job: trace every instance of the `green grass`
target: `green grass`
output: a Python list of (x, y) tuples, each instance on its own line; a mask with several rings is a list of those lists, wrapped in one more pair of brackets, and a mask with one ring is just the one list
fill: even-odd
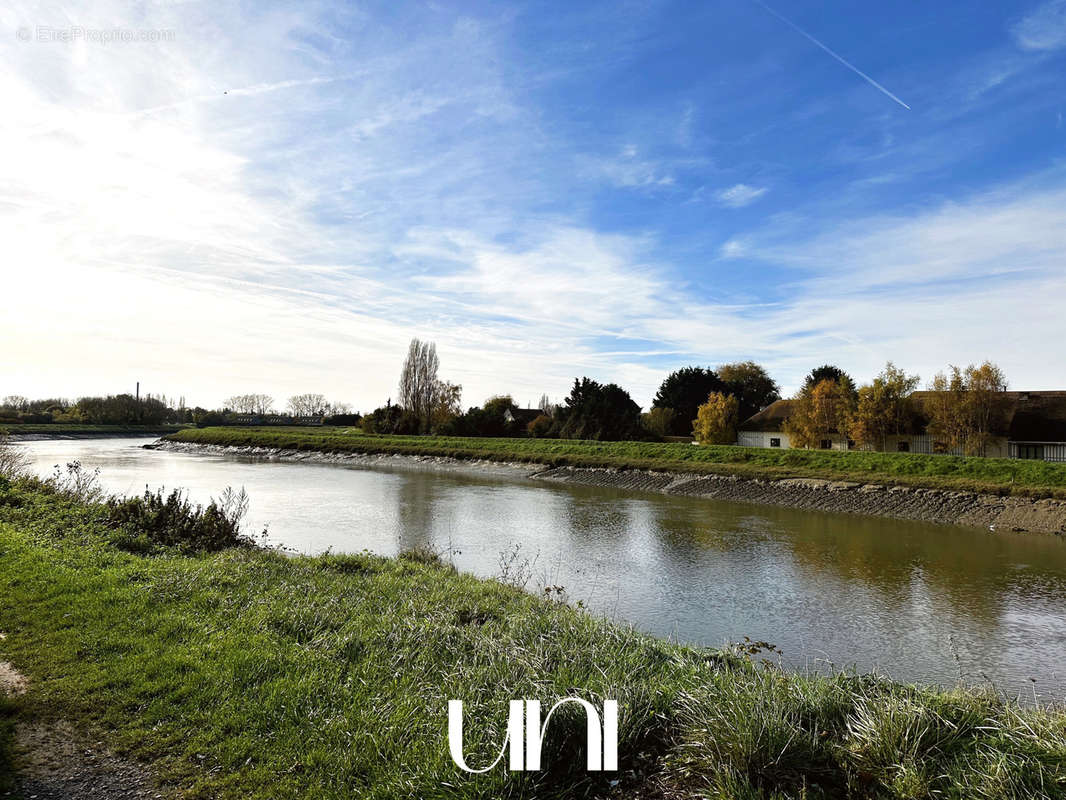
[(28, 424), (1, 423), (0, 428), (0, 433), (5, 433), (15, 436), (26, 434), (46, 434), (56, 436), (73, 436), (87, 434), (113, 434), (117, 435), (136, 434), (152, 435), (171, 434), (187, 427), (179, 424), (145, 425), (100, 425), (57, 423), (40, 424), (36, 423)]
[(166, 437), (171, 440), (226, 445), (246, 445), (321, 451), (440, 456), (534, 463), (549, 466), (585, 466), (727, 474), (753, 478), (807, 477), (902, 484), (923, 487), (1048, 497), (1066, 497), (1066, 465), (1039, 461), (873, 452), (748, 448), (729, 446), (697, 446), (682, 443), (604, 442), (570, 440), (368, 435), (351, 428), (250, 427), (188, 429)]
[[(82, 504), (34, 481), (19, 481), (0, 493), (0, 597), (0, 654), (31, 678), (30, 691), (0, 709), (0, 735), (10, 717), (72, 720), (122, 754), (149, 762), (171, 795), (188, 798), (392, 798), (642, 797), (819, 798), (1066, 798), (1066, 715), (1048, 709), (1022, 709), (986, 691), (915, 688), (868, 675), (799, 676), (728, 653), (685, 647), (653, 639), (493, 581), (479, 580), (426, 557), (389, 560), (369, 555), (295, 557), (245, 547), (195, 557), (164, 549), (150, 558), (118, 550), (102, 506)], [(595, 701), (607, 697), (620, 701), (619, 774), (588, 775), (583, 770), (581, 717), (566, 711), (552, 723), (541, 773), (511, 773), (499, 768), (477, 778), (459, 772), (450, 762), (445, 735), (447, 699), (463, 699), (468, 709), (466, 757), (473, 765), (500, 748), (508, 699), (535, 698), (546, 704), (573, 694)], [(0, 741), (0, 782), (6, 748)]]

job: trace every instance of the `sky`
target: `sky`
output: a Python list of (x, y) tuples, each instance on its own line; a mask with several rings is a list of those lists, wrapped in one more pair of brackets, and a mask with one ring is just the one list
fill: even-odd
[(67, 397), (140, 390), (210, 407), (235, 394), (317, 392), (366, 412), (393, 397), (409, 339), (436, 341), (442, 377), (462, 385), (465, 406), (508, 392), (522, 405), (564, 396), (577, 375), (620, 384), (646, 409), (664, 375), (679, 367), (755, 359), (791, 393), (812, 367), (831, 362), (866, 382), (890, 360), (927, 382), (946, 365), (995, 360), (1016, 389), (1065, 389), (1066, 310), (1066, 1), (962, 3), (718, 0), (702, 2), (424, 3), (15, 2), (0, 6), (0, 394)]

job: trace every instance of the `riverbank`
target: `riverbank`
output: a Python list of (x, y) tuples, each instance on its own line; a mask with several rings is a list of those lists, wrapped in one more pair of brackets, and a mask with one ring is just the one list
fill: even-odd
[(853, 481), (1020, 496), (1066, 498), (1066, 464), (1030, 460), (851, 451), (777, 449), (630, 441), (612, 442), (549, 439), (367, 435), (357, 429), (337, 427), (232, 427), (186, 429), (166, 438), (191, 443), (260, 447), (335, 453), (368, 453), (447, 457), (459, 459), (530, 463), (551, 467), (571, 466), (597, 468), (632, 469), (726, 475), (759, 479), (795, 477)]
[(6, 434), (9, 441), (33, 441), (55, 439), (78, 439), (157, 436), (163, 436), (183, 430), (187, 426), (179, 425), (161, 425), (149, 426), (54, 424), (21, 424), (17, 425), (0, 425), (0, 435)]
[[(119, 548), (134, 532), (116, 530), (102, 507), (81, 502), (32, 480), (0, 489), (0, 588), (0, 657), (25, 676), (27, 692), (0, 703), (0, 781), (12, 724), (68, 723), (86, 741), (101, 742), (147, 772), (165, 796), (214, 798), (573, 797), (1007, 797), (1066, 797), (1066, 715), (1057, 710), (1023, 709), (984, 690), (918, 688), (867, 675), (802, 676), (762, 663), (759, 647), (727, 653), (673, 645), (494, 581), (460, 574), (432, 555), (286, 557), (250, 546), (191, 556), (163, 547), (146, 557)], [(485, 765), (499, 752), (510, 698), (538, 698), (544, 705), (566, 696), (619, 700), (619, 773), (585, 773), (582, 718), (567, 710), (552, 720), (542, 773), (511, 773), (499, 767), (478, 778), (458, 772), (450, 760), (445, 736), (448, 698), (466, 701), (468, 762)]]
[(171, 437), (155, 446), (176, 451), (229, 453), (291, 461), (315, 461), (368, 465), (394, 463), (462, 469), (507, 470), (541, 480), (742, 502), (749, 502), (815, 511), (860, 514), (1005, 531), (1066, 534), (1066, 501), (1054, 498), (926, 487), (918, 485), (805, 477), (745, 477), (741, 475), (700, 472), (575, 466), (556, 466), (530, 471), (529, 461), (498, 461), (487, 458), (465, 458), (448, 455), (405, 455), (392, 452), (355, 452), (336, 449), (332, 451), (190, 442), (183, 436)]

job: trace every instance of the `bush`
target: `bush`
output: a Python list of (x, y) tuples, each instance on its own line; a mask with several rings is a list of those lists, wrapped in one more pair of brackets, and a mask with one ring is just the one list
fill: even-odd
[(11, 479), (19, 477), (26, 472), (29, 466), (29, 460), (24, 451), (16, 446), (9, 443), (5, 436), (0, 436), (0, 478)]
[(357, 414), (337, 414), (325, 417), (323, 424), (331, 426), (359, 426), (363, 419), (361, 415)]
[(202, 414), (196, 415), (194, 422), (199, 428), (224, 425), (228, 423), (225, 417), (222, 413), (212, 411)]
[(127, 498), (112, 497), (107, 501), (108, 523), (121, 532), (114, 543), (124, 549), (145, 552), (160, 546), (177, 547), (187, 552), (214, 552), (233, 547), (249, 545), (252, 541), (240, 534), (240, 522), (247, 509), (248, 497), (243, 487), (238, 493), (228, 487), (218, 500), (212, 499), (207, 507), (192, 504), (181, 490), (174, 489), (164, 498), (162, 489), (153, 492), (146, 490), (143, 496)]
[(529, 423), (527, 427), (528, 435), (533, 438), (544, 438), (549, 436), (552, 428), (553, 422), (552, 418), (544, 414), (541, 414)]

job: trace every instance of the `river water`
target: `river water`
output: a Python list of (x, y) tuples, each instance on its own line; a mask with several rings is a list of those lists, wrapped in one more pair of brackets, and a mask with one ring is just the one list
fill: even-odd
[(569, 599), (650, 633), (713, 647), (748, 637), (778, 645), (785, 665), (800, 670), (847, 666), (883, 672), (898, 680), (945, 684), (991, 682), (1006, 692), (1047, 701), (1066, 698), (1066, 541), (1055, 536), (996, 532), (534, 481), (515, 471), (396, 466), (355, 467), (142, 449), (149, 439), (40, 440), (24, 443), (39, 474), (76, 459), (100, 472), (101, 481), (112, 493), (141, 493), (145, 487), (184, 487), (200, 503), (229, 485), (246, 488), (252, 500), (245, 530), (269, 529), (271, 541), (304, 553), (370, 551), (390, 555), (417, 545), (450, 552), (456, 567), (484, 576), (498, 576), (506, 563), (510, 572), (529, 572), (529, 590), (545, 585), (564, 586)]

